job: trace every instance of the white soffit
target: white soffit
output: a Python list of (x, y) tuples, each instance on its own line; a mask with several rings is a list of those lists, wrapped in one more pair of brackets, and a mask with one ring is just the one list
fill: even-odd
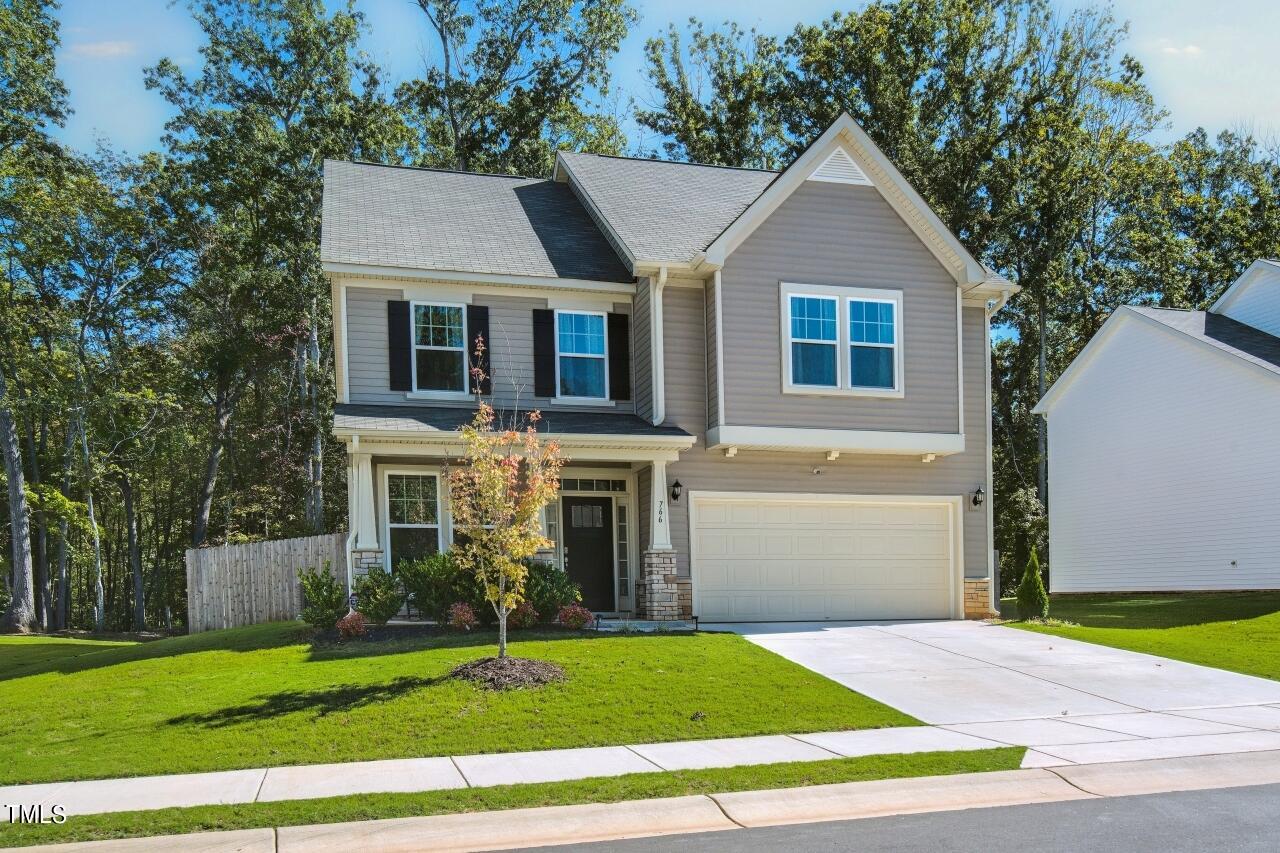
[(806, 180), (846, 184), (873, 186), (872, 181), (858, 165), (843, 147), (837, 147), (832, 152), (814, 171), (809, 174)]

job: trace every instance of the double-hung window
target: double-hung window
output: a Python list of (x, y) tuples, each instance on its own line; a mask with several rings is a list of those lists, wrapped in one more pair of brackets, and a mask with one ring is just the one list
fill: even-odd
[(466, 306), (448, 304), (414, 303), (412, 313), (414, 356), (413, 363), (415, 391), (465, 393), (467, 389)]
[(601, 312), (590, 312), (559, 310), (555, 313), (556, 335), (556, 363), (558, 396), (563, 398), (608, 400), (608, 382), (606, 314)]
[(402, 561), (411, 561), (439, 552), (441, 545), (440, 522), (440, 480), (439, 475), (393, 471), (386, 473), (385, 486), (388, 556), (389, 567), (394, 570)]
[(796, 294), (789, 296), (790, 320), (791, 382), (795, 385), (834, 388), (838, 386), (837, 298)]
[(902, 315), (902, 292), (848, 287), (784, 284), (782, 288), (783, 329), (783, 387), (789, 393), (828, 394), (897, 397), (903, 394)]
[(848, 299), (850, 358), (849, 384), (851, 388), (894, 389), (896, 384), (896, 326), (895, 321), (896, 303), (889, 300)]

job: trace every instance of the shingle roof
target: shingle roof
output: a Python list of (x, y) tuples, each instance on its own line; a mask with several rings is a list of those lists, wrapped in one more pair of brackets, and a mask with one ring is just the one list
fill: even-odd
[(1220, 314), (1202, 311), (1188, 311), (1147, 307), (1133, 307), (1132, 310), (1196, 339), (1280, 375), (1280, 338)]
[[(336, 404), (334, 408), (334, 428), (347, 430), (392, 431), (453, 432), (472, 419), (475, 410), (471, 408), (356, 404)], [(677, 438), (692, 437), (686, 431), (674, 426), (656, 426), (634, 415), (613, 413), (542, 411), (539, 432), (558, 435), (606, 435)]]
[(703, 250), (763, 192), (779, 173), (771, 171), (743, 169), (676, 162), (563, 152), (559, 155), (590, 202), (618, 236), (633, 257), (647, 261), (687, 262)]
[(568, 185), (547, 180), (476, 174), (337, 161), (325, 161), (321, 261), (419, 269), (631, 282), (632, 277)]

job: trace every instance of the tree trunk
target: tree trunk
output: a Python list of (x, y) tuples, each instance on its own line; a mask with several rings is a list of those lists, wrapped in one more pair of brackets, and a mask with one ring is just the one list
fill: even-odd
[[(498, 617), (499, 627), (498, 658), (505, 658), (507, 654), (507, 608), (502, 603), (496, 608)], [(498, 599), (501, 603), (505, 598), (505, 576), (500, 574), (498, 580), (498, 584), (499, 594)]]
[[(1039, 342), (1037, 374), (1038, 382), (1038, 398), (1042, 400), (1046, 392), (1047, 376), (1047, 296), (1045, 292), (1045, 285), (1042, 281), (1037, 298)], [(1047, 507), (1047, 422), (1042, 414), (1036, 418), (1038, 455), (1037, 476), (1037, 497), (1042, 506)]]
[[(56, 629), (61, 630), (68, 626), (70, 614), (70, 581), (68, 569), (69, 559), (69, 521), (64, 517), (59, 521), (59, 538), (57, 562), (57, 597), (53, 622)], [(71, 487), (72, 464), (75, 430), (68, 424), (64, 446), (62, 491), (64, 496), (70, 499)]]
[[(38, 510), (34, 513), (35, 525), (34, 585), (37, 619), (42, 630), (47, 630), (52, 620), (52, 609), (48, 554), (48, 524), (47, 513), (42, 510)], [(41, 449), (45, 444), (46, 425), (41, 424), (41, 439), (37, 442), (34, 429), (28, 420), (26, 433), (32, 485), (39, 486), (42, 482), (41, 468), (39, 462)]]
[(85, 469), (85, 486), (88, 521), (92, 536), (94, 559), (94, 624), (96, 632), (103, 632), (105, 625), (105, 602), (100, 532), (96, 520), (92, 481), (91, 459), (82, 412), (78, 419), (83, 461)]
[(132, 579), (133, 595), (133, 629), (138, 632), (146, 631), (144, 583), (140, 550), (138, 522), (134, 500), (134, 493), (132, 484), (127, 473), (121, 473), (120, 484), (125, 520), (128, 557)]
[(0, 369), (0, 445), (7, 482), (11, 533), (11, 553), (13, 572), (12, 600), (8, 611), (4, 616), (4, 626), (24, 632), (32, 630), (36, 625), (29, 514), (19, 442), (12, 412), (9, 407), (5, 374)]
[(209, 520), (216, 487), (220, 461), (224, 451), (230, 419), (234, 409), (234, 399), (226, 388), (220, 388), (216, 396), (214, 411), (215, 418), (213, 434), (200, 490), (196, 515), (193, 521), (192, 536), (192, 548), (200, 548), (207, 538)]
[(312, 532), (318, 534), (324, 531), (323, 456), (323, 441), (320, 406), (320, 384), (316, 379), (321, 371), (319, 336), (316, 315), (317, 307), (313, 304), (311, 320), (310, 339), (305, 353), (303, 375), (303, 391), (310, 408), (310, 424), (312, 432), (312, 441), (306, 469), (308, 481), (308, 490), (306, 504), (306, 519)]

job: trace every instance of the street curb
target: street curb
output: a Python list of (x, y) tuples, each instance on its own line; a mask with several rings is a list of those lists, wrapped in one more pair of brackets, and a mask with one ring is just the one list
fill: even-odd
[(175, 849), (200, 853), (291, 853), (359, 850), (363, 853), (408, 853), (412, 851), (478, 851), (568, 844), (886, 816), (1280, 783), (1280, 751), (1217, 755), (845, 783), (818, 786), (600, 804), (575, 805), (306, 826), (64, 844), (32, 848), (51, 853), (154, 853)]

